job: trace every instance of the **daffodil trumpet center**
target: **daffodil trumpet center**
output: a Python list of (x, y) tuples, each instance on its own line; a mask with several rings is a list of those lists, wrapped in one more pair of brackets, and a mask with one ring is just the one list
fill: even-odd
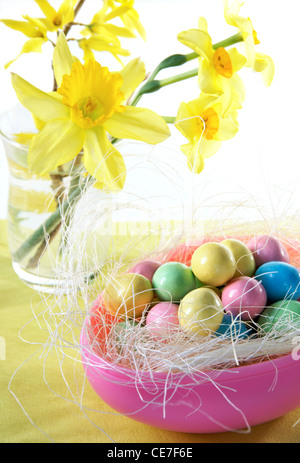
[(93, 122), (104, 115), (104, 104), (100, 101), (93, 97), (89, 97), (83, 100), (83, 102), (79, 103), (79, 107), (82, 111), (83, 117), (88, 118), (90, 118)]
[(121, 90), (123, 79), (120, 73), (110, 73), (108, 68), (102, 66), (94, 60), (90, 60), (89, 62), (83, 65), (79, 62), (74, 63), (70, 74), (64, 76), (60, 87), (57, 92), (64, 97), (62, 102), (70, 108), (71, 119), (80, 127), (86, 129), (101, 125), (113, 115), (124, 111), (125, 107), (121, 104), (124, 99), (124, 95)]
[(213, 58), (213, 63), (217, 72), (221, 75), (226, 78), (231, 78), (233, 74), (233, 66), (229, 55), (227, 51), (222, 47), (218, 47), (214, 53)]
[(202, 136), (208, 140), (212, 140), (215, 134), (218, 132), (219, 128), (219, 117), (217, 113), (214, 109), (210, 107), (203, 111), (200, 116), (197, 117), (198, 135)]

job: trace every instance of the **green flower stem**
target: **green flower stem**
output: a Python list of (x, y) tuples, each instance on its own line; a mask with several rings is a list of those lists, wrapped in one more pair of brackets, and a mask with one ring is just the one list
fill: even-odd
[(197, 68), (186, 72), (160, 80), (153, 82), (158, 82), (159, 84), (159, 88), (157, 88), (157, 90), (160, 88), (188, 79), (192, 77), (198, 76), (198, 68)]
[(199, 55), (195, 52), (193, 52), (189, 54), (175, 54), (168, 57), (161, 62), (150, 75), (148, 79), (148, 81), (154, 80), (154, 79), (161, 70), (182, 65), (190, 61), (191, 60), (198, 58)]
[(213, 48), (216, 49), (221, 47), (225, 48), (231, 46), (235, 44), (243, 41), (243, 37), (241, 32), (238, 33), (213, 45)]
[(13, 260), (19, 262), (33, 249), (45, 239), (45, 235), (52, 233), (60, 223), (62, 218), (68, 210), (74, 203), (79, 197), (83, 189), (79, 186), (74, 189), (70, 193), (67, 199), (63, 202), (61, 206), (57, 208), (45, 222), (30, 235), (13, 255)]

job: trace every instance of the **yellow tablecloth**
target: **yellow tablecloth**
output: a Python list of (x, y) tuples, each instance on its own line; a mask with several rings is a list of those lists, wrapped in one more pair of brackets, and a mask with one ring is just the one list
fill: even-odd
[[(6, 221), (0, 221), (0, 442), (5, 443), (129, 443), (150, 443), (154, 444), (189, 443), (295, 443), (300, 442), (300, 425), (292, 427), (300, 417), (300, 408), (286, 416), (266, 424), (254, 427), (249, 434), (231, 433), (200, 435), (169, 432), (139, 423), (127, 417), (118, 415), (100, 400), (89, 385), (85, 383), (84, 400), (84, 410), (81, 410), (78, 400), (74, 403), (73, 391), (76, 385), (68, 389), (62, 375), (73, 375), (74, 363), (65, 358), (62, 371), (55, 352), (45, 358), (42, 344), (47, 341), (48, 335), (44, 327), (34, 318), (35, 308), (39, 302), (39, 296), (20, 281), (12, 269), (7, 243)], [(79, 361), (76, 365), (77, 375), (81, 373), (81, 366)]]

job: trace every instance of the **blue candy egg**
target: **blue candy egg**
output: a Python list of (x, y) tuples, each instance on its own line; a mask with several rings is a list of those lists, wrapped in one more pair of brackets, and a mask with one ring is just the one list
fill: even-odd
[(271, 262), (268, 262), (260, 266), (254, 275), (256, 279), (262, 283), (267, 293), (268, 302), (271, 303), (286, 299), (297, 300), (300, 296), (300, 275), (298, 269), (290, 264), (278, 261)]
[(245, 339), (249, 337), (253, 332), (252, 328), (251, 328), (238, 317), (234, 317), (229, 313), (225, 313), (223, 320), (219, 328), (215, 333), (216, 336), (223, 336), (235, 339)]

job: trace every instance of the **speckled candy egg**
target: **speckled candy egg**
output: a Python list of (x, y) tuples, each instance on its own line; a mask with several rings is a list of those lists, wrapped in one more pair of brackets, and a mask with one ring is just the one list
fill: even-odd
[(240, 315), (242, 320), (253, 320), (263, 311), (267, 303), (267, 294), (262, 284), (254, 278), (246, 277), (240, 277), (233, 280), (225, 286), (222, 292), (222, 302), (226, 313), (230, 313), (235, 317)]
[(131, 268), (130, 273), (134, 273), (143, 275), (145, 277), (151, 282), (154, 274), (159, 267), (162, 264), (156, 261), (149, 260), (145, 260), (138, 263), (134, 266)]
[(251, 239), (247, 246), (253, 254), (256, 264), (256, 269), (265, 263), (275, 261), (279, 261), (289, 263), (290, 261), (289, 255), (286, 249), (282, 243), (276, 238), (271, 236), (265, 235), (260, 235)]
[(256, 270), (256, 265), (254, 257), (252, 253), (248, 247), (241, 241), (236, 239), (226, 239), (220, 243), (224, 245), (230, 249), (233, 254), (236, 261), (237, 268), (233, 278), (243, 276), (253, 277)]
[(283, 332), (288, 330), (292, 328), (293, 330), (293, 325), (297, 325), (298, 330), (300, 327), (300, 302), (293, 300), (282, 300), (284, 301), (279, 301), (267, 307), (262, 313), (258, 319), (257, 323), (262, 329), (266, 334), (273, 330), (279, 332), (279, 331)]
[(255, 278), (262, 283), (266, 291), (269, 303), (280, 301), (288, 298), (295, 300), (300, 297), (300, 276), (297, 268), (285, 262), (276, 261), (274, 262), (267, 262), (258, 268), (255, 274)]
[(205, 336), (209, 335), (220, 327), (224, 315), (222, 302), (215, 292), (208, 288), (198, 288), (187, 294), (182, 300), (180, 304), (178, 314), (180, 326), (186, 330), (197, 333), (198, 335)]
[(152, 284), (156, 294), (160, 301), (166, 301), (179, 302), (186, 294), (194, 289), (196, 284), (193, 273), (189, 267), (182, 263), (176, 262), (168, 262), (160, 266), (153, 275)]
[(170, 334), (173, 330), (177, 328), (179, 324), (178, 315), (178, 310), (179, 306), (170, 302), (160, 302), (150, 309), (147, 316), (146, 321), (146, 325), (151, 333), (156, 336), (166, 334)]
[(129, 273), (125, 273), (118, 276), (111, 281), (109, 283), (106, 287), (103, 294), (103, 298), (105, 305), (112, 314), (116, 314), (118, 317), (129, 316), (127, 317), (137, 318), (141, 316), (144, 310), (153, 300), (153, 290), (150, 281), (142, 275)]
[(215, 286), (222, 286), (232, 279), (236, 271), (236, 262), (233, 254), (229, 248), (220, 243), (213, 242), (209, 242), (200, 246), (193, 254), (191, 264), (192, 271), (198, 279), (206, 285)]

